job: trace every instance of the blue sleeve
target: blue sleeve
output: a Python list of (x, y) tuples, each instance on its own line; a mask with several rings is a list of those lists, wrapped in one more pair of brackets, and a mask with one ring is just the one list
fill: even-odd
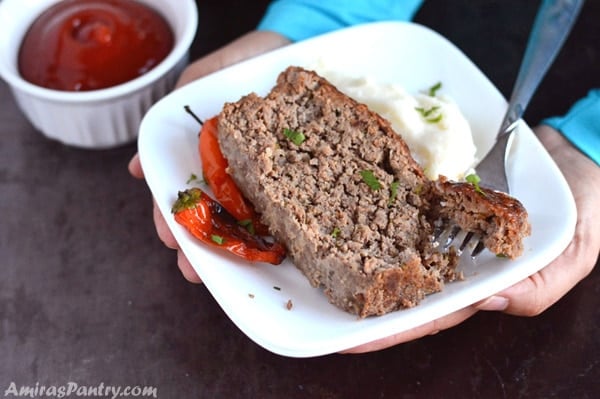
[(269, 6), (257, 29), (264, 31), (274, 31), (286, 37), (292, 41), (298, 41), (341, 28), (362, 23), (387, 20), (399, 20), (406, 21), (411, 20), (424, 0), (274, 0)]
[(571, 109), (563, 117), (554, 117), (546, 119), (542, 122), (554, 128), (562, 133), (572, 144), (589, 157), (600, 167), (600, 89), (594, 89), (589, 92), (587, 96), (575, 103)]

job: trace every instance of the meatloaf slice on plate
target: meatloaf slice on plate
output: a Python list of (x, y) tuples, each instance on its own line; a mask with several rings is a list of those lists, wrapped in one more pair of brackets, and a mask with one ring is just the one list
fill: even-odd
[[(432, 241), (434, 219), (454, 217), (448, 207), (439, 207), (440, 197), (457, 191), (428, 180), (412, 157), (406, 144), (392, 129), (388, 121), (340, 92), (326, 80), (315, 73), (298, 67), (291, 67), (280, 74), (276, 85), (265, 98), (250, 94), (233, 103), (226, 104), (219, 116), (218, 137), (222, 152), (229, 162), (229, 172), (246, 197), (252, 202), (275, 238), (284, 243), (293, 262), (305, 275), (313, 286), (322, 287), (330, 302), (347, 311), (363, 317), (383, 314), (400, 308), (416, 306), (424, 296), (442, 290), (444, 282), (457, 278), (456, 268), (458, 257), (455, 251), (438, 251)], [(468, 219), (467, 213), (463, 208), (462, 219)]]

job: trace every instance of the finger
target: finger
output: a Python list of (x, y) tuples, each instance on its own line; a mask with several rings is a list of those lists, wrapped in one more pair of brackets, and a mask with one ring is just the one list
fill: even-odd
[(141, 179), (144, 178), (143, 170), (142, 169), (141, 164), (138, 153), (136, 153), (131, 159), (128, 165), (128, 169), (130, 173), (133, 177)]
[(207, 57), (207, 59), (203, 59), (197, 62), (190, 64), (181, 74), (177, 82), (175, 87), (178, 88), (186, 84), (198, 79), (211, 73), (219, 69), (217, 61), (213, 62), (212, 59)]
[(175, 238), (169, 228), (166, 222), (155, 201), (154, 200), (153, 209), (153, 218), (155, 226), (156, 231), (158, 235), (161, 240), (168, 248), (175, 249), (179, 249), (179, 246)]
[(177, 250), (177, 264), (184, 277), (187, 280), (193, 283), (201, 283), (202, 281), (187, 258), (179, 248), (179, 246), (173, 235), (167, 225), (162, 214), (155, 202), (153, 208), (154, 221), (157, 233), (162, 242), (169, 248)]
[(508, 299), (508, 306), (504, 309), (505, 313), (522, 316), (535, 316), (540, 314), (560, 299), (580, 281), (588, 275), (595, 262), (590, 259), (582, 258), (582, 252), (576, 248), (577, 244), (572, 243), (558, 258), (539, 272), (499, 293), (497, 295)]
[(183, 72), (177, 82), (176, 87), (180, 87), (190, 82), (231, 65), (283, 46), (290, 43), (288, 39), (274, 32), (260, 31), (251, 31), (221, 48), (190, 64)]
[(163, 216), (155, 202), (154, 201), (153, 211), (155, 227), (158, 235), (161, 240), (167, 247), (177, 250), (177, 264), (184, 277), (187, 280), (193, 283), (201, 283), (202, 281), (187, 258), (179, 248), (178, 244), (170, 230)]
[(340, 353), (354, 354), (370, 352), (384, 349), (398, 344), (403, 343), (417, 339), (427, 335), (432, 335), (461, 323), (477, 312), (477, 308), (467, 307), (458, 311), (410, 330), (400, 333), (346, 350)]
[(198, 284), (203, 282), (196, 272), (187, 258), (180, 249), (177, 252), (177, 260), (178, 266), (185, 279), (192, 283)]
[(507, 297), (499, 295), (493, 295), (485, 299), (474, 304), (473, 306), (479, 310), (490, 311), (502, 311), (506, 310), (509, 305), (509, 300)]

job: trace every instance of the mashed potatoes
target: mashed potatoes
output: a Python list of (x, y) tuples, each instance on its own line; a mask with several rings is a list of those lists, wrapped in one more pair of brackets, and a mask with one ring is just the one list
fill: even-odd
[(411, 95), (398, 85), (381, 83), (369, 78), (352, 78), (318, 68), (318, 72), (336, 86), (342, 92), (360, 102), (390, 121), (395, 131), (401, 135), (408, 145), (414, 158), (424, 169), (426, 175), (431, 179), (437, 179), (440, 174), (452, 180), (461, 180), (474, 165), (476, 149), (469, 124), (456, 104), (449, 98), (440, 94), (435, 88), (429, 89), (422, 93)]

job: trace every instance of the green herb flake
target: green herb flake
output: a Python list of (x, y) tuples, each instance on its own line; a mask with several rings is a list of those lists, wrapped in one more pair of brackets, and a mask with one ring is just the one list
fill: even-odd
[(204, 178), (199, 178), (195, 173), (191, 173), (187, 181), (186, 182), (187, 185), (189, 185), (193, 183), (197, 183), (201, 184), (205, 182), (206, 181), (202, 179)]
[(372, 190), (378, 190), (381, 188), (381, 184), (371, 170), (364, 170), (360, 172), (362, 179)]
[(191, 174), (187, 181), (186, 180), (186, 184), (189, 184), (194, 181), (197, 180), (197, 176), (193, 173), (191, 173)]
[(415, 110), (420, 113), (423, 118), (424, 118), (426, 122), (431, 123), (436, 123), (441, 121), (443, 116), (443, 115), (440, 111), (440, 107), (438, 106), (431, 106), (433, 107), (427, 109), (420, 107), (415, 107)]
[(281, 288), (277, 286), (273, 286), (273, 290), (274, 289), (278, 291), (281, 291)]
[(396, 199), (398, 194), (399, 181), (395, 181), (391, 183), (390, 188), (390, 192), (389, 205), (391, 206)]
[(479, 184), (481, 180), (479, 176), (475, 174), (470, 174), (465, 177), (466, 181), (474, 186), (476, 192), (481, 193), (479, 194), (485, 195), (484, 191), (481, 188)]
[(441, 121), (443, 116), (440, 112), (438, 115), (433, 117), (427, 118), (426, 117), (426, 122), (431, 123), (437, 123)]
[(415, 107), (415, 111), (416, 110), (425, 118), (429, 117), (441, 107), (438, 106), (432, 106), (432, 107), (427, 109), (420, 107)]
[(428, 92), (429, 96), (434, 97), (436, 96), (438, 90), (440, 90), (442, 86), (442, 84), (441, 82), (437, 82), (436, 84), (430, 87)]
[(221, 245), (225, 242), (225, 240), (222, 236), (216, 235), (212, 234), (214, 235), (211, 235), (211, 240), (216, 243), (216, 244)]
[(206, 182), (207, 181), (203, 178), (205, 177), (203, 175), (202, 178), (198, 177), (199, 176), (194, 173), (190, 173), (190, 176), (185, 183), (186, 184), (195, 184), (193, 183), (202, 184)]
[(239, 225), (245, 228), (251, 235), (255, 235), (255, 230), (254, 225), (252, 219), (245, 219), (237, 222), (238, 224)]
[(307, 139), (303, 133), (286, 128), (283, 130), (283, 134), (296, 145), (299, 146)]
[(339, 227), (334, 227), (334, 228), (331, 233), (331, 236), (334, 238), (338, 238), (340, 235), (341, 233), (341, 229), (340, 231)]

